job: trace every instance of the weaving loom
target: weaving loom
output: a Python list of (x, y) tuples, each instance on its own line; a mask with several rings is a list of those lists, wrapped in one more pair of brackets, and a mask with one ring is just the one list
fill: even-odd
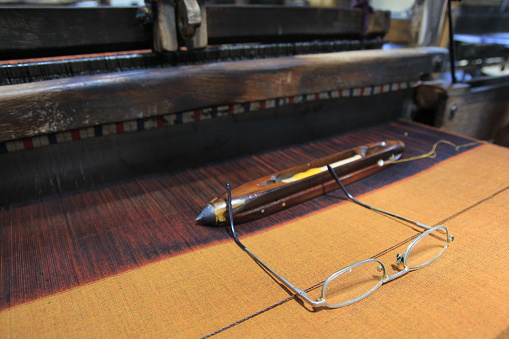
[[(257, 25), (273, 21), (272, 15), (283, 17), (281, 8), (271, 8), (268, 18), (258, 14), (260, 7), (235, 8), (206, 6), (208, 43), (222, 43), (227, 37), (237, 42), (242, 34), (242, 44), (212, 45), (202, 50), (187, 51), (181, 48), (171, 53), (138, 52), (110, 55), (7, 62), (0, 68), (4, 85), (0, 87), (0, 152), (5, 160), (1, 175), (15, 175), (16, 179), (1, 183), (1, 190), (8, 193), (0, 199), (3, 204), (72, 191), (148, 173), (178, 169), (303, 141), (409, 114), (414, 86), (419, 80), (445, 67), (445, 50), (438, 48), (423, 48), (389, 51), (373, 50), (343, 51), (352, 49), (380, 47), (389, 24), (387, 12), (373, 13), (366, 19), (361, 9), (286, 8), (293, 17), (307, 16), (311, 21), (298, 23), (282, 18), (278, 28), (269, 24), (263, 37), (249, 35)], [(157, 35), (136, 20), (136, 9), (97, 8), (11, 9), (2, 10), (3, 58), (33, 57), (35, 52), (42, 56), (106, 50), (111, 53), (129, 43), (132, 48), (146, 48)], [(76, 39), (66, 40), (57, 17), (83, 24), (75, 31)], [(243, 27), (235, 20), (232, 25), (219, 24), (222, 16), (251, 18)], [(49, 36), (40, 30), (41, 25), (53, 28), (63, 36)], [(22, 15), (35, 19), (36, 27), (23, 26)], [(96, 28), (110, 32), (100, 39), (93, 33)], [(317, 21), (332, 28), (314, 27)], [(59, 166), (54, 165), (53, 156), (59, 158)], [(111, 10), (116, 20), (107, 20)], [(341, 119), (335, 118), (339, 106)], [(35, 42), (21, 37), (35, 37)], [(32, 185), (34, 170), (37, 178)]]
[[(388, 25), (388, 13), (376, 12), (367, 17), (361, 9), (310, 10), (306, 14), (322, 18), (347, 17), (352, 21), (332, 31), (320, 25), (314, 33), (305, 24), (280, 37), (272, 31), (240, 34), (240, 19), (220, 33), (218, 18), (225, 13), (246, 10), (245, 18), (253, 15), (248, 8), (205, 6), (209, 47), (197, 50), (179, 36), (177, 51), (161, 53), (148, 50), (160, 36), (152, 26), (138, 26), (136, 9), (119, 9), (115, 21), (102, 23), (117, 30), (96, 45), (82, 36), (72, 41), (53, 36), (51, 48), (13, 40), (0, 53), (3, 59), (42, 57), (46, 59), (5, 61), (0, 69), (0, 337), (181, 337), (363, 337), (503, 337), (509, 328), (509, 297), (507, 265), (508, 241), (506, 226), (509, 173), (509, 150), (409, 121), (418, 83), (445, 69), (447, 50), (432, 47), (380, 50)], [(398, 140), (406, 144), (402, 159), (420, 158), (399, 163), (347, 186), (354, 195), (367, 203), (431, 225), (445, 224), (457, 238), (444, 255), (433, 264), (382, 286), (375, 294), (353, 305), (334, 310), (311, 310), (286, 290), (236, 246), (226, 228), (197, 225), (194, 217), (211, 198), (224, 194), (226, 181), (234, 186), (341, 151), (380, 140)], [(378, 258), (390, 264), (416, 229), (354, 205), (338, 189), (314, 199), (237, 227), (238, 235), (271, 266), (314, 295), (316, 285), (334, 271), (361, 259)], [(21, 8), (0, 12), (0, 41), (6, 37), (7, 25), (18, 25)], [(125, 52), (126, 41), (115, 40), (124, 26), (135, 52)], [(105, 8), (92, 10), (82, 20), (89, 25), (92, 17), (107, 17)], [(88, 12), (64, 15), (69, 23)], [(62, 16), (58, 9), (46, 9), (51, 17)], [(441, 139), (460, 147), (436, 146)], [(76, 53), (112, 53), (68, 57)], [(422, 157), (436, 145), (435, 154)]]

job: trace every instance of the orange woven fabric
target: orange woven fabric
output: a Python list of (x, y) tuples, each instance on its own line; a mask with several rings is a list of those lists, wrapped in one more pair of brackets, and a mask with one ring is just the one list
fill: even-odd
[[(219, 331), (218, 337), (370, 337), (496, 337), (509, 327), (509, 272), (505, 268), (509, 263), (509, 233), (507, 229), (507, 207), (509, 203), (509, 151), (492, 145), (486, 145), (451, 159), (412, 177), (359, 198), (366, 203), (432, 225), (443, 222), (457, 238), (441, 258), (431, 265), (384, 285), (371, 296), (353, 305), (338, 309), (313, 312), (285, 291), (246, 254), (231, 241), (174, 257), (9, 309), (0, 313), (0, 326), (2, 337), (180, 337), (200, 337)], [(248, 247), (277, 272), (303, 290), (323, 280), (331, 273), (354, 262), (376, 256), (390, 266), (401, 247), (379, 256), (381, 252), (416, 233), (413, 228), (343, 200), (337, 190), (330, 195), (339, 199), (337, 205), (275, 228), (242, 239)]]

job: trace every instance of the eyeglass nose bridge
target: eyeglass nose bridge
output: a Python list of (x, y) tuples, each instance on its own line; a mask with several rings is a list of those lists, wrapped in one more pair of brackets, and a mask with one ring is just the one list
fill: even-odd
[(389, 282), (393, 280), (397, 279), (408, 273), (410, 271), (409, 267), (405, 265), (403, 269), (392, 275), (385, 275), (383, 279), (383, 283)]

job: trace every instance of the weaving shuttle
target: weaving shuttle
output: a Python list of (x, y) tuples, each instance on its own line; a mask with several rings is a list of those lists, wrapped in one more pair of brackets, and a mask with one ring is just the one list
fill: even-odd
[[(232, 205), (236, 223), (240, 223), (255, 220), (277, 212), (331, 191), (337, 188), (337, 185), (325, 166), (330, 165), (344, 183), (348, 184), (378, 172), (387, 167), (395, 160), (399, 159), (404, 149), (404, 144), (400, 141), (382, 141), (357, 147), (328, 156), (248, 182), (232, 190)], [(195, 220), (202, 224), (212, 226), (221, 226), (229, 221), (228, 212), (226, 206), (227, 195), (225, 193), (210, 201), (203, 209)]]

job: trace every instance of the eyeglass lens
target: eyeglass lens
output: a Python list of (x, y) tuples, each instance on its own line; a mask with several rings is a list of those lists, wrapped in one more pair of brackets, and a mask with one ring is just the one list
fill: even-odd
[(448, 233), (446, 229), (442, 227), (440, 227), (425, 236), (415, 243), (414, 243), (407, 254), (405, 264), (411, 269), (417, 269), (426, 265), (432, 262), (436, 259), (443, 253), (447, 246), (448, 240)]
[(322, 296), (326, 301), (328, 307), (338, 307), (343, 306), (360, 297), (369, 295), (380, 286), (384, 277), (385, 270), (382, 264), (377, 261), (373, 260), (371, 261), (364, 261), (348, 267), (336, 276), (332, 276), (324, 283), (322, 291)]
[[(385, 274), (385, 269), (381, 263), (377, 260), (372, 259), (360, 262), (343, 269), (332, 275), (323, 285), (322, 296), (327, 302), (327, 307), (339, 307), (344, 306), (368, 296), (384, 282)], [(405, 260), (406, 266), (411, 270), (420, 268), (429, 264), (439, 257), (447, 249), (448, 237), (447, 231), (443, 226), (430, 232), (421, 238), (414, 240), (407, 249)]]

